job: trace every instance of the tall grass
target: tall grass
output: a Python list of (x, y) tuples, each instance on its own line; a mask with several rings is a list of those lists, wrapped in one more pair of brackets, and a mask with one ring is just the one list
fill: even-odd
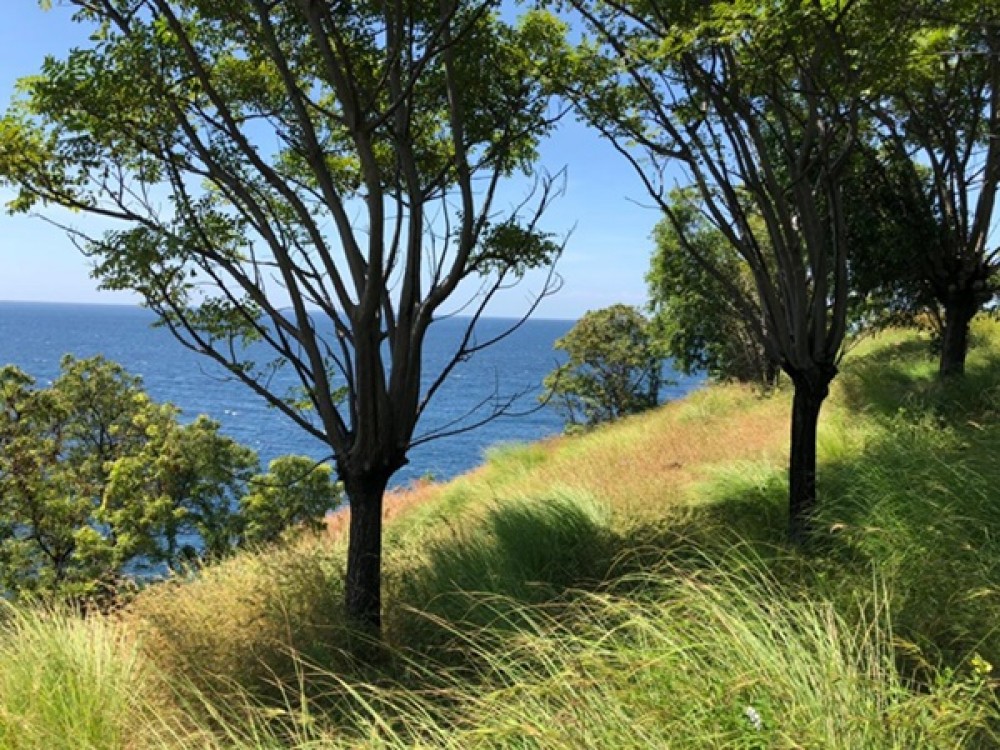
[(836, 749), (973, 747), (993, 741), (988, 720), (996, 708), (983, 676), (939, 673), (927, 691), (913, 692), (895, 665), (891, 621), (883, 606), (868, 620), (845, 619), (830, 604), (792, 595), (783, 584), (760, 573), (758, 561), (742, 557), (744, 568), (733, 568), (737, 554), (724, 567), (708, 567), (695, 577), (669, 568), (635, 579), (630, 598), (598, 593), (585, 594), (555, 616), (543, 608), (514, 603), (502, 597), (481, 597), (480, 606), (493, 607), (501, 620), (514, 616), (519, 627), (502, 638), (466, 623), (449, 623), (478, 668), (476, 672), (436, 673), (425, 663), (410, 664), (425, 680), (425, 690), (347, 684), (335, 675), (314, 674), (311, 685), (343, 692), (354, 705), (348, 720), (330, 726), (308, 710), (308, 699), (291, 699), (281, 722), (266, 722), (267, 712), (224, 731), (218, 747), (261, 748), (534, 748), (549, 750), (588, 748), (827, 748)]
[(994, 460), (1000, 432), (1000, 329), (981, 326), (965, 384), (940, 386), (920, 341), (902, 333), (862, 344), (846, 364), (820, 424), (820, 537), (806, 553), (785, 547), (787, 390), (766, 398), (731, 385), (579, 437), (494, 450), (483, 468), (442, 488), (420, 486), (417, 496), (394, 498), (385, 537), (387, 641), (360, 664), (352, 651), (358, 637), (342, 625), (343, 542), (338, 521), (328, 538), (248, 554), (142, 592), (122, 618), (83, 617), (71, 612), (10, 608), (0, 624), (0, 748), (322, 749), (327, 748), (974, 748), (999, 746), (1000, 715), (990, 663), (1000, 663), (1000, 464)]
[(608, 574), (614, 562), (614, 543), (609, 507), (586, 492), (555, 487), (543, 497), (513, 497), (487, 508), (480, 524), (465, 528), (451, 527), (444, 533), (428, 534), (409, 564), (395, 566), (391, 598), (406, 605), (392, 610), (389, 624), (395, 641), (410, 646), (435, 642), (443, 635), (448, 640), (453, 633), (436, 627), (436, 623), (460, 622), (477, 628), (495, 622), (500, 616), (493, 606), (483, 606), (483, 597), (509, 602), (507, 629), (512, 628), (524, 605), (555, 601), (571, 588), (598, 585)]
[(146, 651), (159, 667), (180, 684), (188, 683), (220, 696), (247, 691), (264, 695), (279, 693), (278, 684), (296, 679), (296, 659), (303, 658), (332, 662), (343, 648), (347, 635), (342, 610), (343, 550), (306, 538), (288, 546), (240, 556), (204, 570), (190, 580), (178, 579), (153, 586), (142, 594), (126, 614), (132, 628), (142, 634)]
[(152, 665), (144, 658), (133, 633), (120, 622), (99, 616), (85, 617), (70, 609), (38, 609), (5, 605), (0, 630), (0, 746), (6, 750), (78, 750), (145, 747), (150, 739), (143, 730), (157, 712), (164, 720), (170, 711), (163, 684), (156, 679)]

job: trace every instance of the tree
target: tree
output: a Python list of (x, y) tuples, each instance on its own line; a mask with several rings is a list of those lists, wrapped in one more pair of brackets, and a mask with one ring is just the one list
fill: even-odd
[(898, 33), (893, 37), (909, 52), (890, 83), (871, 105), (886, 145), (893, 151), (897, 162), (909, 166), (899, 196), (919, 219), (933, 217), (938, 227), (927, 235), (917, 252), (921, 278), (944, 311), (939, 373), (943, 378), (964, 373), (970, 322), (977, 312), (996, 295), (995, 276), (1000, 258), (1000, 249), (988, 247), (1000, 174), (1000, 13), (994, 5), (972, 0), (917, 4), (921, 22), (911, 33)]
[[(239, 536), (241, 519), (237, 511), (252, 474), (259, 466), (255, 451), (219, 434), (220, 424), (202, 414), (188, 425), (176, 425), (176, 410), (169, 408), (169, 421), (155, 424), (138, 415), (137, 422), (144, 427), (146, 439), (139, 449), (122, 456), (112, 464), (103, 494), (101, 513), (113, 526), (122, 526), (137, 509), (136, 498), (143, 498), (163, 509), (154, 533), (145, 533), (144, 560), (174, 566), (193, 557), (192, 540), (199, 539), (201, 551), (197, 558), (217, 559), (231, 553)], [(143, 528), (138, 518), (130, 522)]]
[(146, 504), (146, 498), (133, 498), (131, 523), (117, 523), (120, 519), (102, 515), (102, 495), (111, 463), (141, 445), (145, 437), (141, 420), (160, 421), (167, 414), (151, 403), (139, 389), (137, 380), (115, 365), (99, 359), (85, 360), (63, 359), (61, 375), (49, 389), (36, 390), (31, 378), (11, 365), (0, 370), (0, 516), (3, 520), (0, 547), (3, 591), (55, 591), (79, 595), (96, 593), (112, 585), (123, 565), (144, 550), (142, 529), (156, 525), (163, 509)]
[[(842, 192), (845, 167), (856, 146), (861, 108), (869, 90), (892, 65), (883, 42), (898, 30), (897, 8), (863, 0), (849, 3), (790, 0), (643, 3), (570, 0), (595, 38), (579, 47), (576, 80), (566, 88), (582, 116), (605, 135), (634, 167), (670, 222), (686, 252), (722, 286), (771, 359), (780, 363), (794, 385), (789, 476), (789, 530), (792, 540), (805, 540), (816, 501), (816, 432), (819, 413), (837, 369), (846, 328), (848, 297), (848, 246)], [(696, 189), (705, 216), (754, 275), (754, 294), (749, 294), (702, 252), (669, 198), (667, 169)]]
[(916, 176), (927, 182), (926, 172), (915, 175), (911, 160), (881, 146), (872, 134), (850, 161), (844, 196), (845, 213), (848, 217), (848, 242), (853, 251), (848, 259), (851, 291), (849, 311), (854, 328), (873, 330), (899, 324), (928, 323), (936, 340), (940, 339), (942, 325), (933, 293), (924, 281), (924, 269), (928, 248), (937, 244), (939, 232), (938, 222), (926, 202), (914, 197), (911, 180)]
[[(665, 217), (654, 229), (655, 246), (647, 279), (657, 335), (676, 367), (689, 374), (703, 369), (713, 378), (774, 385), (780, 370), (779, 363), (770, 359), (753, 326), (731, 300), (727, 290), (698, 258), (708, 259), (713, 269), (748, 296), (755, 295), (753, 274), (745, 260), (731, 248), (725, 236), (703, 214), (696, 194), (674, 190), (669, 197), (676, 220), (684, 226), (685, 240), (697, 249), (697, 256), (687, 251), (671, 221)], [(865, 142), (849, 157), (841, 189), (849, 252), (847, 260), (848, 282), (847, 321), (851, 331), (869, 330), (927, 320), (937, 333), (937, 304), (923, 281), (923, 252), (936, 241), (937, 223), (924, 204), (909, 199), (910, 161), (900, 162), (892, 152)], [(762, 242), (768, 239), (762, 220), (751, 213), (747, 214)]]
[(550, 395), (565, 414), (570, 426), (593, 426), (652, 408), (657, 405), (661, 383), (661, 355), (656, 351), (648, 321), (635, 307), (620, 304), (586, 313), (567, 334), (556, 341), (555, 348), (565, 352), (569, 359), (546, 377), (544, 384)]
[(331, 493), (332, 473), (327, 465), (319, 465), (304, 456), (284, 456), (270, 462), (267, 473), (255, 475), (249, 481), (249, 492), (240, 499), (242, 534), (243, 542), (251, 544), (264, 544), (277, 541), (291, 529), (305, 528), (316, 531), (321, 530), (324, 516), (331, 508), (331, 497), (340, 492)]
[[(666, 217), (656, 225), (653, 235), (655, 246), (647, 276), (655, 337), (676, 369), (689, 375), (703, 371), (716, 380), (755, 383), (768, 387), (776, 384), (780, 365), (769, 357), (751, 322), (747, 321), (729, 296), (728, 291), (684, 246), (672, 223)], [(747, 295), (753, 295), (753, 276), (745, 262), (732, 251), (725, 236), (699, 214), (695, 201), (677, 191), (670, 199), (675, 207), (675, 217), (683, 224), (685, 240), (697, 247), (699, 256), (710, 260), (713, 267)]]
[[(562, 248), (537, 225), (556, 188), (551, 177), (539, 180), (535, 193), (506, 213), (495, 205), (504, 179), (532, 164), (536, 143), (554, 124), (540, 61), (563, 40), (563, 27), (544, 14), (528, 14), (517, 27), (502, 22), (496, 0), (328, 3), (311, 0), (248, 0), (242, 3), (206, 3), (193, 0), (69, 0), (81, 21), (96, 24), (93, 46), (72, 50), (64, 60), (47, 59), (41, 74), (21, 83), (26, 97), (6, 118), (0, 132), (0, 173), (21, 189), (14, 210), (50, 202), (124, 222), (102, 237), (80, 237), (105, 288), (134, 289), (184, 344), (216, 361), (330, 450), (351, 506), (344, 606), (349, 618), (365, 629), (380, 629), (383, 491), (413, 445), (474, 426), (508, 410), (510, 399), (499, 393), (461, 424), (417, 434), (418, 421), (442, 383), (460, 363), (495, 340), (478, 340), (474, 326), (493, 297), (533, 269), (541, 269), (541, 290), (529, 310), (556, 285), (550, 268)], [(470, 315), (468, 330), (443, 369), (425, 374), (422, 353), (429, 329), (449, 301)], [(273, 387), (275, 369), (292, 371), (301, 387), (286, 394)]]
[[(0, 368), (0, 590), (6, 596), (27, 592), (89, 597), (111, 594), (126, 571), (137, 572), (180, 562), (180, 541), (201, 547), (203, 557), (230, 552), (240, 520), (237, 509), (251, 471), (257, 467), (257, 454), (218, 432), (219, 424), (201, 416), (189, 425), (179, 425), (177, 408), (153, 403), (142, 389), (140, 380), (100, 357), (80, 361), (68, 356), (62, 360), (61, 375), (47, 388), (36, 388), (31, 378), (14, 366)], [(258, 523), (277, 525), (307, 516), (285, 519), (257, 511)], [(329, 484), (312, 487), (333, 497)], [(315, 507), (310, 510), (321, 515), (327, 509)]]

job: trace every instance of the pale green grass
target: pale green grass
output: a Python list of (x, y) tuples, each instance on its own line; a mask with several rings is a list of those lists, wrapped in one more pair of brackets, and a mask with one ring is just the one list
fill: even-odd
[(157, 712), (166, 720), (171, 708), (163, 699), (165, 686), (156, 679), (153, 667), (142, 654), (134, 635), (121, 622), (101, 617), (86, 617), (67, 609), (4, 608), (3, 622), (0, 626), (0, 748), (7, 750), (79, 750), (145, 747), (144, 727)]

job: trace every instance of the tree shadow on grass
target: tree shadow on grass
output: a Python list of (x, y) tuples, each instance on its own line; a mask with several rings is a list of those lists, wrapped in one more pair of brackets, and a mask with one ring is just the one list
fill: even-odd
[(972, 349), (964, 376), (943, 381), (938, 378), (936, 361), (926, 355), (927, 343), (919, 340), (909, 339), (850, 360), (837, 381), (844, 395), (844, 401), (850, 409), (882, 416), (896, 414), (902, 411), (932, 413), (946, 421), (959, 420), (996, 412), (1000, 406), (1000, 354), (988, 348)]
[(956, 667), (978, 650), (991, 663), (1000, 662), (1000, 586), (1000, 470), (995, 461), (984, 459), (1000, 437), (997, 425), (984, 428), (987, 432), (971, 435), (971, 427), (942, 428), (929, 419), (907, 424), (901, 417), (895, 421), (896, 428), (872, 443), (855, 459), (824, 467), (829, 494), (818, 515), (817, 525), (826, 532), (823, 562), (837, 575), (843, 595), (860, 586), (867, 575), (883, 588), (897, 637), (917, 647), (908, 657), (910, 667), (917, 668), (921, 660)]
[(903, 341), (882, 347), (870, 353), (851, 358), (845, 366), (837, 381), (844, 394), (844, 400), (848, 407), (857, 411), (873, 411), (880, 414), (894, 414), (916, 393), (920, 393), (933, 382), (934, 366), (927, 343), (917, 339), (907, 339)]
[(634, 589), (641, 589), (649, 575), (681, 578), (728, 565), (726, 557), (756, 557), (777, 560), (790, 554), (783, 544), (787, 487), (782, 471), (773, 473), (763, 483), (741, 486), (720, 498), (681, 508), (670, 518), (630, 525), (612, 524), (610, 511), (586, 492), (559, 489), (543, 497), (519, 499), (495, 505), (478, 526), (427, 543), (421, 562), (396, 575), (390, 600), (394, 603), (387, 618), (390, 639), (401, 648), (448, 661), (449, 652), (459, 663), (467, 658), (464, 649), (455, 645), (471, 637), (502, 639), (534, 627), (534, 619), (542, 610), (548, 616), (572, 609), (574, 602), (591, 591), (627, 595)]
[(446, 630), (458, 626), (470, 629), (488, 627), (517, 628), (517, 613), (527, 606), (557, 601), (569, 590), (596, 587), (609, 571), (615, 552), (615, 535), (611, 530), (609, 509), (584, 492), (558, 489), (543, 497), (514, 499), (489, 509), (481, 523), (427, 541), (420, 563), (397, 575), (392, 600), (404, 603), (389, 614), (390, 638), (405, 645), (433, 643), (436, 639), (430, 631), (443, 624)]

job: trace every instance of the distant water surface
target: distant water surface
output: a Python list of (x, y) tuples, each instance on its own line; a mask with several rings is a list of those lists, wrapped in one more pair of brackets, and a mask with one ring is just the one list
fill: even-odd
[[(58, 375), (60, 358), (67, 352), (81, 358), (102, 354), (143, 378), (145, 388), (155, 400), (172, 402), (183, 410), (183, 418), (189, 420), (202, 412), (219, 421), (227, 434), (258, 451), (263, 464), (277, 456), (295, 452), (323, 460), (330, 451), (212, 362), (180, 345), (166, 329), (151, 327), (156, 317), (148, 310), (131, 306), (0, 302), (0, 364), (16, 364), (44, 386)], [(516, 411), (532, 411), (543, 379), (559, 361), (552, 344), (572, 327), (572, 321), (529, 320), (514, 334), (458, 366), (432, 402), (417, 430), (418, 435), (453, 422), (495, 392), (503, 394), (528, 391)], [(397, 473), (393, 483), (400, 484), (425, 475), (445, 480), (479, 465), (486, 447), (500, 443), (536, 440), (562, 431), (562, 417), (548, 406), (522, 416), (502, 418), (464, 434), (429, 442), (410, 451), (410, 464)], [(431, 325), (425, 352), (425, 378), (429, 378), (445, 364), (468, 321), (448, 318)], [(700, 385), (700, 378), (679, 376), (667, 370), (664, 375), (677, 383), (664, 389), (664, 397), (676, 398)], [(476, 327), (479, 340), (485, 340), (509, 327), (509, 320), (485, 319)]]

